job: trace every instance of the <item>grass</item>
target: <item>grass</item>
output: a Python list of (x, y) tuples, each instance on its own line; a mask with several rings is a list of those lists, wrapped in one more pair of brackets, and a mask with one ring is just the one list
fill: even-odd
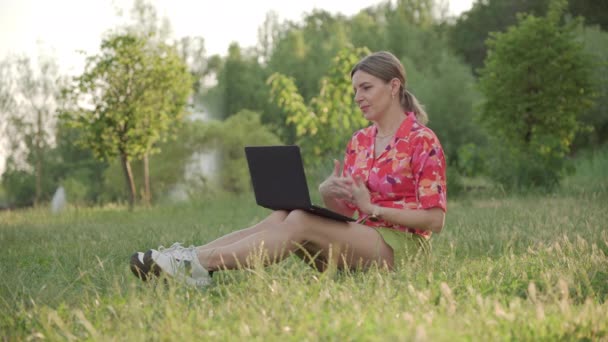
[(399, 273), (374, 270), (364, 273), (337, 272), (317, 273), (299, 261), (291, 259), (272, 267), (218, 273), (213, 286), (200, 290), (185, 288), (176, 284), (146, 284), (138, 282), (128, 269), (128, 258), (132, 252), (179, 241), (189, 244), (201, 244), (233, 230), (252, 224), (269, 212), (257, 207), (251, 197), (220, 197), (195, 203), (139, 209), (131, 213), (120, 207), (90, 208), (71, 208), (56, 216), (43, 209), (0, 213), (0, 336), (5, 340), (204, 340), (431, 340), (608, 340), (608, 233), (606, 153), (594, 157), (594, 162), (581, 162), (579, 171), (564, 182), (563, 189), (551, 195), (484, 196), (479, 198), (465, 197), (450, 201), (445, 232), (433, 238), (433, 257), (427, 262), (412, 263)]

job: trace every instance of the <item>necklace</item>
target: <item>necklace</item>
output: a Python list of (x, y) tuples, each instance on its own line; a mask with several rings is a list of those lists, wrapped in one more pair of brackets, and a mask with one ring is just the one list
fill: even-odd
[(381, 135), (377, 134), (376, 137), (376, 138), (383, 139), (394, 136), (394, 134), (397, 132), (385, 135)]

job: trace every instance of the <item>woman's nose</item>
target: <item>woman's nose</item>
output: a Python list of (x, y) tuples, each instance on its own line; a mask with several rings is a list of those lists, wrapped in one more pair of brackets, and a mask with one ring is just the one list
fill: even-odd
[(354, 99), (356, 103), (360, 103), (362, 100), (362, 96), (358, 93), (360, 92), (356, 92), (354, 98)]

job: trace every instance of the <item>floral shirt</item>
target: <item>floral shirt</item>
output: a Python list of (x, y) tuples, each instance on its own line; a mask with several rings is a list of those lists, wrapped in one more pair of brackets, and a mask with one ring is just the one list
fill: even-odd
[[(374, 154), (374, 143), (377, 132), (377, 128), (373, 125), (355, 132), (347, 146), (344, 164), (343, 176), (359, 176), (365, 180), (370, 193), (372, 203), (383, 207), (415, 209), (425, 209), (437, 207), (446, 212), (447, 191), (446, 186), (446, 167), (444, 153), (439, 141), (433, 131), (417, 122), (414, 113), (409, 112), (385, 150), (375, 159)], [(352, 209), (358, 212), (358, 222), (374, 227), (388, 227), (421, 235), (428, 237), (432, 234), (428, 231), (389, 223), (382, 220), (367, 220), (368, 216), (358, 210), (356, 206), (346, 204)]]

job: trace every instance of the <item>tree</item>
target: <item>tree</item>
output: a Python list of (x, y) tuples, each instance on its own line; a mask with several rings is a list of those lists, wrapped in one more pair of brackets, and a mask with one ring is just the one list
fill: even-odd
[(368, 122), (361, 114), (354, 101), (350, 73), (353, 66), (364, 56), (370, 53), (366, 48), (342, 49), (332, 60), (332, 65), (328, 73), (321, 81), (321, 88), (319, 95), (315, 97), (307, 104), (299, 93), (292, 79), (284, 75), (275, 72), (269, 79), (272, 99), (287, 115), (287, 123), (295, 126), (297, 138), (296, 142), (303, 148), (303, 153), (313, 165), (323, 162), (320, 157), (335, 157), (343, 153), (345, 144), (355, 130), (364, 127)]
[(480, 144), (483, 140), (483, 132), (474, 121), (474, 103), (479, 100), (479, 94), (475, 88), (476, 82), (468, 66), (462, 62), (444, 46), (438, 46), (436, 50), (429, 51), (428, 63), (419, 62), (415, 63), (408, 58), (402, 58), (407, 75), (407, 86), (424, 106), (429, 116), (428, 126), (437, 134), (443, 146), (449, 165), (454, 166), (464, 167), (465, 162), (459, 158), (458, 151), (465, 144)]
[(107, 160), (116, 156), (120, 157), (126, 183), (129, 193), (129, 202), (131, 206), (135, 203), (136, 190), (131, 167), (131, 161), (159, 151), (154, 145), (168, 136), (183, 117), (186, 101), (191, 91), (192, 79), (185, 65), (174, 49), (162, 43), (151, 45), (144, 38), (129, 34), (111, 35), (102, 41), (101, 54), (88, 58), (85, 72), (75, 79), (75, 84), (67, 93), (74, 108), (66, 112), (64, 119), (72, 126), (81, 130), (80, 144), (92, 150), (96, 157)]
[(602, 31), (595, 27), (586, 27), (581, 31), (581, 36), (585, 44), (585, 49), (593, 58), (591, 65), (593, 69), (592, 76), (597, 95), (595, 102), (593, 107), (582, 115), (581, 122), (587, 127), (580, 131), (576, 139), (574, 149), (578, 149), (586, 147), (600, 146), (608, 141), (608, 32)]
[(80, 131), (76, 129), (68, 127), (64, 122), (59, 121), (55, 131), (55, 145), (47, 154), (47, 171), (45, 176), (47, 182), (52, 184), (52, 191), (60, 185), (64, 188), (70, 203), (75, 204), (81, 204), (94, 203), (99, 201), (102, 190), (102, 184), (100, 181), (107, 166), (106, 162), (98, 160), (94, 157), (90, 150), (84, 149), (74, 143), (78, 138)]
[(328, 12), (320, 10), (315, 10), (303, 18), (303, 23), (299, 24), (289, 23), (285, 24), (279, 33), (267, 66), (274, 72), (278, 72), (294, 79), (301, 95), (308, 101), (319, 92), (321, 77), (326, 74), (330, 67), (334, 56), (342, 49), (349, 46), (349, 38), (347, 20), (344, 16), (333, 16)]
[(275, 11), (271, 11), (266, 14), (265, 19), (262, 25), (258, 29), (258, 43), (256, 47), (258, 57), (260, 63), (265, 65), (270, 58), (277, 40), (280, 32), (280, 28), (278, 15)]
[[(517, 13), (525, 13), (539, 16), (546, 15), (550, 0), (476, 0), (471, 9), (458, 17), (450, 30), (450, 44), (455, 51), (464, 58), (466, 62), (472, 66), (475, 71), (482, 66), (487, 52), (485, 42), (490, 32), (500, 32), (517, 23)], [(568, 11), (573, 16), (581, 16), (585, 18), (585, 23), (591, 25), (598, 24), (604, 30), (608, 29), (608, 2), (593, 0), (569, 0)]]
[(500, 142), (494, 151), (502, 151), (501, 155), (495, 154), (492, 175), (504, 185), (535, 186), (551, 187), (558, 184), (565, 168), (564, 160), (579, 125), (576, 118), (591, 105), (591, 86), (589, 60), (583, 52), (583, 47), (575, 38), (576, 21), (562, 26), (560, 21), (566, 1), (556, 0), (552, 4), (547, 17), (520, 16), (518, 25), (510, 28), (507, 32), (492, 34), (488, 42), (489, 54), (481, 71), (480, 86), (485, 98), (482, 108), (482, 121)]
[(259, 64), (255, 55), (249, 55), (240, 48), (238, 44), (234, 43), (229, 46), (228, 54), (218, 75), (218, 86), (221, 91), (223, 101), (222, 105), (224, 118), (231, 116), (244, 109), (264, 111), (268, 105), (268, 90), (265, 84), (266, 73)]
[[(33, 61), (26, 57), (10, 58), (3, 63), (0, 91), (0, 112), (3, 112), (4, 134), (9, 140), (10, 155), (7, 165), (7, 173), (14, 172), (22, 172), (26, 174), (33, 170), (34, 178), (34, 192), (32, 200), (33, 204), (39, 203), (43, 195), (43, 179), (45, 159), (45, 153), (50, 147), (55, 121), (54, 115), (60, 95), (60, 88), (63, 81), (59, 75), (58, 66), (53, 59), (46, 57)], [(7, 185), (7, 189), (13, 189)]]
[(502, 32), (508, 27), (517, 23), (517, 13), (526, 13), (534, 15), (545, 15), (549, 0), (491, 0), (485, 1), (477, 0), (473, 5), (471, 9), (460, 16), (450, 31), (450, 37), (449, 41), (452, 47), (459, 54), (464, 57), (465, 61), (472, 66), (474, 71), (483, 66), (484, 59), (486, 58), (486, 49), (485, 42), (490, 32)]
[(576, 16), (581, 16), (585, 18), (585, 25), (599, 25), (602, 30), (607, 31), (608, 29), (608, 2), (604, 1), (590, 0), (569, 0), (569, 12)]
[(195, 94), (199, 93), (202, 89), (204, 77), (209, 74), (209, 65), (208, 61), (205, 57), (204, 39), (201, 37), (183, 37), (176, 42), (175, 41), (175, 46), (180, 56), (187, 66), (194, 79), (193, 90)]

